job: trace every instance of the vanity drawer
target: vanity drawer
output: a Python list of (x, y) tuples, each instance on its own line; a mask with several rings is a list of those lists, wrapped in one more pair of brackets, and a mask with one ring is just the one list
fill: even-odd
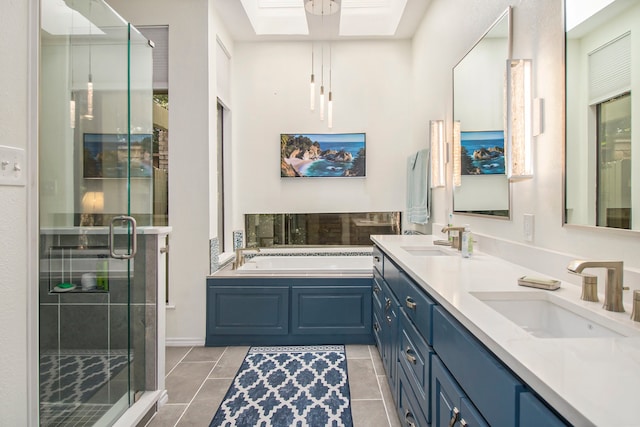
[(417, 403), (423, 408), (428, 422), (431, 422), (429, 396), (431, 395), (430, 389), (431, 356), (434, 352), (425, 342), (406, 315), (401, 311), (399, 316), (400, 320), (399, 347), (398, 361), (401, 367), (404, 371), (414, 390)]
[(384, 275), (384, 256), (381, 250), (376, 246), (374, 246), (372, 256), (373, 254), (373, 263), (374, 267), (380, 274)]
[(431, 345), (433, 332), (432, 324), (433, 320), (433, 307), (437, 304), (429, 298), (424, 291), (419, 288), (404, 272), (399, 272), (399, 288), (397, 292), (398, 301), (400, 305), (409, 318), (413, 321), (416, 327), (429, 345)]
[(517, 417), (518, 399), (520, 392), (524, 390), (523, 385), (474, 337), (448, 313), (441, 307), (435, 307), (433, 311), (433, 348), (443, 362), (485, 419), (492, 425), (498, 426), (517, 425)]

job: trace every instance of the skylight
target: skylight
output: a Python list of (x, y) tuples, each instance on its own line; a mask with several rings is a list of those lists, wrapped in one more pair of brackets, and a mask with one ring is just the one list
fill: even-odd
[(345, 36), (386, 36), (395, 34), (407, 3), (407, 0), (342, 0), (342, 10), (340, 24), (340, 35)]
[[(407, 0), (341, 0), (339, 4), (339, 13), (335, 15), (339, 20), (339, 36), (391, 36), (395, 34), (407, 4)], [(309, 0), (240, 0), (256, 35), (308, 35), (310, 32), (304, 5)]]
[(257, 35), (305, 35), (309, 34), (303, 0), (241, 0), (242, 5), (249, 19), (254, 30)]

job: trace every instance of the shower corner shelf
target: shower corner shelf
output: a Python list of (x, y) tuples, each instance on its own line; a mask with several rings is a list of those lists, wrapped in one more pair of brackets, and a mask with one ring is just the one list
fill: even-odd
[[(100, 246), (81, 247), (77, 246), (50, 246), (47, 252), (47, 257), (41, 267), (42, 273), (48, 275), (48, 293), (53, 294), (81, 293), (86, 294), (101, 294), (108, 293), (110, 279), (119, 276), (119, 272), (127, 273), (127, 265), (121, 266), (121, 261), (110, 258), (108, 247)], [(82, 286), (83, 275), (90, 274), (94, 276), (84, 280), (95, 281), (95, 285)]]

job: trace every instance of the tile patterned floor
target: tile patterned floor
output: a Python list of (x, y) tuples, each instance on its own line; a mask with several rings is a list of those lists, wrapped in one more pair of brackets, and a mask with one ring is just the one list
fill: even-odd
[[(166, 347), (166, 384), (169, 400), (149, 422), (146, 427), (177, 427), (208, 426), (242, 362), (248, 349), (245, 345), (235, 347)], [(399, 427), (400, 423), (396, 414), (390, 391), (379, 355), (375, 346), (359, 345), (346, 345), (346, 352), (354, 427)]]

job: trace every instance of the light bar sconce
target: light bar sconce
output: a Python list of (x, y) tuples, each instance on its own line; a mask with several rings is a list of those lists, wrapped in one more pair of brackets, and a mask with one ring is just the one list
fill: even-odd
[(532, 60), (520, 59), (507, 61), (507, 88), (508, 92), (507, 101), (507, 111), (509, 115), (507, 144), (507, 177), (511, 180), (529, 178), (533, 177), (532, 141), (533, 137), (532, 94)]
[(453, 126), (453, 185), (457, 187), (461, 186), (461, 126), (460, 121), (454, 121)]
[(431, 162), (431, 188), (442, 187), (446, 186), (445, 169), (446, 160), (445, 157), (445, 143), (444, 130), (445, 128), (443, 120), (432, 120), (430, 123), (430, 140)]

